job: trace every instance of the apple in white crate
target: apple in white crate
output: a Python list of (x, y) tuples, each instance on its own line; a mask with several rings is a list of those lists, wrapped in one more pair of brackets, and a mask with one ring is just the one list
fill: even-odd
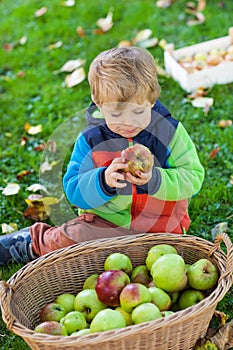
[(172, 302), (170, 296), (165, 291), (160, 288), (154, 287), (149, 287), (148, 289), (151, 294), (151, 302), (157, 306), (161, 312), (169, 309), (171, 306)]
[(97, 313), (102, 310), (108, 307), (106, 305), (100, 301), (95, 290), (96, 289), (86, 289), (81, 291), (76, 295), (74, 306), (75, 311), (77, 311), (82, 312), (86, 319), (88, 323), (90, 323)]
[(198, 290), (206, 290), (214, 287), (217, 282), (218, 278), (218, 271), (214, 264), (209, 260), (204, 258), (200, 259), (194, 263), (190, 266), (187, 272), (188, 280), (190, 287), (191, 287)]
[(197, 290), (185, 290), (181, 295), (178, 301), (178, 304), (180, 309), (184, 309), (191, 306), (196, 304), (202, 300), (203, 300), (205, 296), (204, 295), (201, 291)]
[(58, 335), (67, 336), (68, 334), (64, 326), (59, 323), (60, 322), (52, 321), (45, 321), (41, 323), (34, 328), (34, 332), (39, 333), (54, 335)]
[(130, 275), (133, 269), (132, 263), (129, 257), (125, 254), (118, 252), (116, 252), (109, 255), (104, 262), (104, 269), (105, 271), (110, 270), (121, 270), (125, 272), (126, 274)]
[(64, 294), (60, 294), (55, 300), (55, 304), (56, 303), (62, 306), (66, 311), (66, 313), (70, 312), (74, 310), (74, 306), (75, 296), (73, 294), (69, 293), (62, 293)]
[(83, 287), (83, 289), (95, 289), (95, 288), (97, 281), (99, 275), (97, 274), (93, 274), (89, 276), (89, 278), (88, 276), (84, 282)]
[(152, 265), (151, 272), (155, 286), (164, 290), (167, 292), (173, 292), (182, 290), (186, 286), (187, 282), (187, 276), (185, 272), (185, 263), (183, 259), (180, 255), (176, 254), (166, 254), (159, 257)]
[(134, 308), (132, 312), (132, 320), (133, 324), (140, 324), (140, 323), (152, 321), (157, 319), (162, 318), (162, 317), (161, 313), (159, 309), (155, 304), (151, 303), (143, 303)]
[(132, 283), (140, 283), (144, 285), (148, 286), (148, 285), (152, 280), (152, 276), (151, 278), (150, 272), (146, 265), (137, 265), (133, 270), (130, 278)]
[(59, 322), (61, 318), (62, 318), (66, 315), (66, 311), (64, 307), (57, 303), (54, 302), (46, 304), (41, 310), (40, 313), (40, 320), (43, 321), (55, 321)]
[(134, 308), (142, 303), (151, 302), (151, 295), (147, 287), (141, 284), (137, 283), (131, 283), (127, 285), (126, 285), (121, 292), (120, 297), (120, 306), (127, 312), (131, 313)]
[(130, 283), (130, 279), (129, 277), (124, 271), (120, 270), (108, 270), (103, 272), (103, 273), (99, 275), (95, 289), (98, 297), (100, 301), (109, 306), (115, 306), (115, 307), (120, 305), (119, 296), (122, 290), (126, 285)]
[(161, 256), (165, 254), (178, 254), (177, 250), (171, 245), (167, 244), (157, 244), (159, 245), (152, 246), (148, 252), (147, 254), (146, 261), (146, 265), (149, 270), (151, 270), (153, 263)]
[(65, 328), (68, 334), (71, 334), (79, 330), (81, 330), (87, 328), (87, 323), (85, 317), (82, 312), (76, 311), (72, 311), (67, 314), (66, 314), (64, 318), (62, 318), (60, 322)]
[(90, 325), (90, 332), (93, 333), (97, 332), (101, 332), (114, 329), (122, 328), (126, 326), (125, 320), (122, 314), (118, 311), (108, 308), (104, 310), (102, 310), (95, 316)]

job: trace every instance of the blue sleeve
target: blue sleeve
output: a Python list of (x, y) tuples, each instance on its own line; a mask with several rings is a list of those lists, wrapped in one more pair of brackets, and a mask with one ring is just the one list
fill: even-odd
[(104, 171), (106, 167), (95, 168), (92, 157), (92, 151), (83, 134), (80, 134), (75, 144), (70, 161), (68, 164), (66, 172), (63, 179), (63, 184), (65, 193), (69, 201), (80, 208), (87, 209), (95, 208), (105, 203), (115, 196), (117, 192), (113, 189), (111, 189), (104, 183)]

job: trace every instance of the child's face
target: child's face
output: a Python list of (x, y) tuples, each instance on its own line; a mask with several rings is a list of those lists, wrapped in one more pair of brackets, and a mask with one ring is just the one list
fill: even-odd
[(148, 126), (151, 120), (151, 103), (146, 100), (141, 104), (133, 102), (112, 102), (103, 104), (100, 109), (104, 116), (106, 121), (106, 123), (110, 130), (118, 134), (123, 137), (128, 138), (134, 137), (144, 129)]

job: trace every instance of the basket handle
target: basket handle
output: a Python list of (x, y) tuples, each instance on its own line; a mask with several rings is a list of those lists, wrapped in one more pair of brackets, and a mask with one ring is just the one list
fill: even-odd
[(10, 296), (12, 292), (13, 288), (13, 287), (4, 281), (0, 281), (0, 304), (2, 311), (2, 318), (4, 322), (5, 322), (8, 329), (11, 330), (14, 322), (16, 320), (10, 309)]
[(226, 233), (220, 233), (215, 237), (214, 244), (214, 248), (212, 252), (217, 250), (221, 250), (221, 248), (220, 246), (223, 241), (227, 249), (226, 260), (226, 269), (224, 273), (220, 278), (221, 279), (222, 279), (228, 276), (231, 281), (233, 280), (233, 245), (229, 237)]

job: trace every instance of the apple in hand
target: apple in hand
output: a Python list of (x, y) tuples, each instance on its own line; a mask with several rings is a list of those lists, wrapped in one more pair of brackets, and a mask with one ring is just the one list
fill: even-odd
[(121, 152), (121, 157), (125, 160), (127, 164), (127, 168), (122, 171), (126, 172), (130, 172), (132, 175), (137, 176), (137, 171), (147, 172), (150, 171), (153, 165), (153, 157), (151, 152), (147, 147), (140, 144), (134, 144), (134, 145), (127, 148)]
[(146, 286), (152, 281), (152, 276), (151, 278), (150, 272), (147, 267), (146, 265), (137, 265), (133, 270), (131, 276), (131, 282), (134, 283), (140, 283)]
[(108, 270), (99, 275), (95, 289), (98, 297), (100, 301), (109, 306), (118, 306), (120, 305), (119, 296), (122, 290), (126, 285), (130, 283), (130, 279), (129, 277), (124, 271), (120, 270)]
[(90, 325), (90, 332), (92, 333), (97, 332), (101, 332), (114, 329), (121, 328), (125, 327), (126, 325), (125, 320), (122, 314), (118, 311), (108, 308), (106, 309), (101, 311), (95, 316)]
[(106, 305), (100, 301), (95, 290), (96, 289), (86, 289), (81, 291), (77, 294), (75, 299), (74, 306), (75, 311), (77, 311), (82, 312), (88, 322), (90, 323), (97, 313), (102, 310), (108, 307)]
[(159, 309), (160, 311), (164, 311), (169, 309), (171, 306), (172, 302), (170, 296), (163, 290), (159, 288), (155, 287), (153, 287), (148, 288), (148, 289), (151, 294), (151, 302), (156, 305)]
[(129, 313), (124, 310), (120, 307), (120, 306), (115, 309), (115, 310), (121, 313), (125, 320), (126, 324), (126, 326), (132, 325), (132, 320), (131, 313)]
[(68, 335), (66, 330), (64, 326), (59, 323), (55, 321), (44, 321), (35, 327), (34, 332), (39, 333), (54, 335), (59, 335), (66, 336)]
[(174, 254), (178, 254), (177, 250), (172, 246), (167, 244), (159, 244), (150, 248), (150, 249), (147, 254), (146, 261), (146, 265), (149, 270), (151, 270), (151, 268), (154, 262), (161, 256), (165, 254), (171, 253)]
[(187, 282), (187, 276), (185, 272), (185, 263), (183, 259), (180, 255), (176, 254), (166, 254), (159, 257), (152, 265), (151, 272), (155, 286), (164, 290), (167, 292), (173, 292), (182, 290), (186, 286)]
[(66, 313), (68, 313), (72, 311), (74, 311), (74, 306), (75, 296), (72, 294), (68, 293), (64, 293), (60, 295), (55, 299), (55, 303), (59, 304), (60, 305), (65, 309)]
[(40, 320), (43, 321), (55, 321), (59, 322), (61, 318), (62, 318), (66, 315), (66, 311), (64, 307), (59, 304), (53, 302), (47, 304), (41, 309), (40, 314)]
[(61, 319), (60, 323), (65, 326), (65, 328), (68, 334), (71, 334), (79, 330), (81, 330), (87, 328), (87, 323), (85, 317), (82, 312), (76, 311), (71, 311), (73, 312), (69, 312), (65, 317)]
[(214, 264), (209, 260), (204, 258), (200, 259), (191, 265), (188, 270), (187, 273), (189, 285), (193, 288), (199, 290), (206, 290), (211, 288), (214, 287), (218, 279), (218, 271)]
[(151, 302), (151, 295), (147, 287), (139, 283), (130, 283), (124, 287), (120, 294), (120, 305), (126, 312), (131, 313), (134, 308), (142, 303)]
[(117, 252), (109, 255), (106, 259), (104, 263), (104, 269), (105, 271), (110, 270), (120, 270), (124, 271), (127, 275), (130, 275), (133, 269), (132, 263), (129, 257), (126, 255), (122, 253)]
[(140, 305), (133, 309), (132, 314), (132, 320), (133, 324), (140, 324), (140, 323), (152, 321), (158, 319), (162, 317), (161, 313), (159, 309), (155, 304), (151, 303), (144, 303)]
[(196, 304), (200, 301), (204, 299), (204, 295), (201, 291), (197, 290), (185, 290), (181, 295), (178, 301), (178, 304), (180, 309), (184, 309), (191, 306)]
[(97, 274), (93, 274), (89, 276), (89, 278), (88, 276), (84, 282), (83, 286), (83, 290), (88, 289), (95, 289), (95, 288), (97, 281), (99, 275)]

